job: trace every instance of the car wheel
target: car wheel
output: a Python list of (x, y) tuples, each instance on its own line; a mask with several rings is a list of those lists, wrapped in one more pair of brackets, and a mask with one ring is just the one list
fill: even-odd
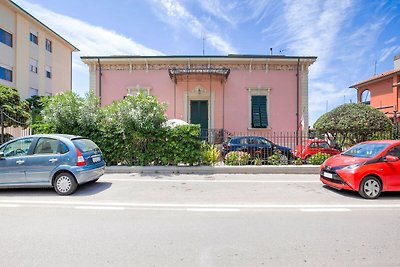
[(285, 155), (281, 155), (280, 157), (280, 161), (281, 165), (288, 165), (289, 161), (287, 156)]
[(308, 156), (305, 158), (305, 163), (307, 164), (311, 164), (310, 158), (312, 157)]
[(359, 193), (363, 198), (370, 199), (374, 199), (378, 198), (381, 193), (382, 189), (382, 185), (380, 181), (376, 178), (372, 176), (366, 176), (362, 181), (360, 185), (359, 192)]
[(69, 195), (75, 192), (78, 186), (78, 185), (74, 176), (69, 173), (65, 172), (57, 175), (54, 181), (53, 185), (56, 192), (60, 195)]

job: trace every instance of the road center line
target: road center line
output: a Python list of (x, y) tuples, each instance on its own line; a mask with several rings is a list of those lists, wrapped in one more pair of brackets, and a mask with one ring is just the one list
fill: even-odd
[(73, 208), (78, 209), (82, 209), (99, 210), (125, 210), (125, 207), (114, 207), (98, 206), (76, 206)]
[(311, 209), (313, 208), (308, 208), (306, 209), (300, 209), (300, 211), (305, 212), (347, 212), (351, 211), (351, 209), (345, 208), (317, 208)]
[(212, 203), (208, 204), (188, 203), (151, 203), (129, 202), (94, 202), (72, 201), (53, 201), (23, 200), (0, 200), (0, 205), (5, 205), (8, 207), (11, 205), (17, 206), (26, 205), (47, 205), (70, 206), (101, 207), (106, 207), (145, 208), (180, 208), (184, 209), (189, 208), (212, 209), (352, 209), (356, 208), (361, 209), (376, 209), (389, 208), (400, 209), (400, 203), (386, 204), (218, 204)]
[(231, 208), (230, 209), (224, 208), (226, 209), (218, 208), (187, 208), (186, 211), (203, 212), (238, 212), (242, 211), (239, 209), (235, 209)]

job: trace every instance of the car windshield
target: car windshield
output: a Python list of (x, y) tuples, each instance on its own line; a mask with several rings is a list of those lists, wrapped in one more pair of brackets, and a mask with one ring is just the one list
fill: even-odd
[(352, 147), (341, 155), (344, 155), (349, 156), (366, 158), (370, 158), (374, 157), (390, 145), (386, 143), (362, 143), (364, 144), (359, 144)]

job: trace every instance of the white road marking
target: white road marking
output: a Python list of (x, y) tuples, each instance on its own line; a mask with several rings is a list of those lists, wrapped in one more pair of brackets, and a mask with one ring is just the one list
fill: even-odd
[(238, 209), (234, 209), (232, 208), (230, 209), (214, 208), (187, 208), (186, 211), (203, 212), (239, 212), (242, 210)]
[(163, 182), (184, 183), (320, 183), (322, 184), (320, 180), (267, 180), (269, 181), (263, 180), (197, 180), (193, 179), (189, 180), (185, 180), (163, 179), (137, 179), (131, 178), (133, 179), (125, 178), (113, 178), (109, 179), (103, 179), (100, 181), (106, 181), (110, 182), (114, 181), (129, 182)]
[(110, 207), (112, 208), (117, 207), (132, 208), (155, 209), (230, 209), (297, 209), (295, 210), (304, 209), (381, 209), (385, 208), (392, 209), (400, 209), (400, 204), (392, 203), (394, 204), (204, 204), (188, 203), (184, 204), (172, 203), (146, 203), (124, 202), (93, 202), (71, 201), (59, 201), (17, 200), (0, 200), (0, 205), (5, 205), (9, 207), (10, 205), (19, 206), (30, 206), (34, 205), (47, 206), (53, 205), (66, 207), (71, 206), (102, 207)]
[(99, 210), (125, 210), (125, 208), (123, 207), (113, 207), (97, 206), (76, 206), (73, 208), (78, 209), (82, 209)]
[(313, 209), (310, 208), (306, 209), (300, 209), (300, 211), (305, 212), (347, 212), (351, 211), (351, 209), (345, 208), (315, 208)]
[(16, 204), (0, 204), (0, 208), (4, 207), (7, 208), (12, 208), (19, 207), (22, 205)]

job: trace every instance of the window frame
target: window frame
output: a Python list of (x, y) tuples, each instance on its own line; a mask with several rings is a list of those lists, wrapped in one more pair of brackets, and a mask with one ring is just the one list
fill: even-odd
[(45, 68), (45, 77), (51, 79), (52, 77), (52, 70), (51, 66), (46, 65)]
[(0, 79), (5, 80), (11, 82), (13, 82), (13, 71), (2, 66), (0, 66)]
[[(247, 88), (248, 92), (248, 130), (271, 130), (269, 117), (270, 111), (269, 106), (270, 108), (270, 94), (271, 88), (267, 87), (262, 87), (256, 86), (258, 87), (251, 87)], [(266, 98), (266, 126), (264, 127), (253, 127), (253, 118), (252, 101), (252, 97), (255, 96), (265, 96)]]
[[(13, 37), (12, 33), (9, 32), (2, 28), (0, 28), (0, 42), (10, 47), (13, 47)], [(7, 37), (9, 37), (9, 42), (7, 42)], [(2, 36), (1, 34), (2, 32)]]
[[(30, 59), (29, 65), (30, 67), (30, 72), (35, 73), (37, 74), (38, 72), (38, 60), (31, 58)], [(37, 64), (31, 64), (32, 62), (33, 61)]]
[(34, 44), (38, 45), (38, 36), (37, 32), (36, 34), (31, 31), (30, 34), (30, 42), (34, 43)]
[(47, 52), (52, 53), (52, 41), (50, 39), (46, 38), (45, 47), (46, 51), (49, 51)]

